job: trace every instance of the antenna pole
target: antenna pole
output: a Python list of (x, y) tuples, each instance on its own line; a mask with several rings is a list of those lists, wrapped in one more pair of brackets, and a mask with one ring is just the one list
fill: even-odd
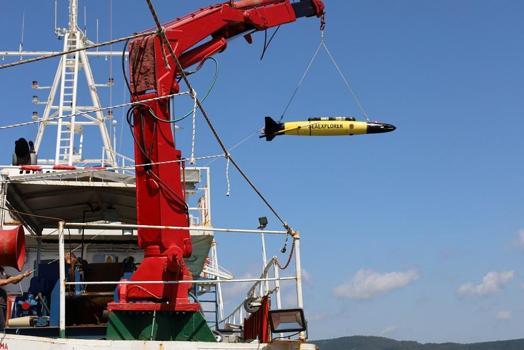
[(25, 12), (23, 12), (22, 18), (21, 35), (19, 46), (19, 52), (21, 52), (23, 51), (24, 41), (25, 21)]
[[(97, 17), (96, 22), (96, 42), (99, 43), (99, 20)], [(96, 49), (97, 53), (98, 51), (98, 46)]]
[(84, 29), (84, 35), (88, 36), (87, 35), (87, 5), (84, 5), (84, 15), (83, 19)]
[(57, 0), (55, 0), (54, 3), (54, 29), (55, 35), (58, 35), (58, 30), (57, 17), (58, 7)]
[(70, 0), (69, 13), (69, 31), (73, 32), (77, 30), (78, 28), (78, 23), (77, 25), (78, 17), (78, 0)]

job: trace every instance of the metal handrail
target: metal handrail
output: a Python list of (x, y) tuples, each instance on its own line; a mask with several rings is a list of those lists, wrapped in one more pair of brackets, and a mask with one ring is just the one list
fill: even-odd
[[(176, 229), (223, 232), (240, 232), (254, 234), (268, 233), (279, 234), (288, 234), (288, 231), (271, 231), (240, 229), (223, 229), (208, 227), (187, 227), (142, 225), (110, 224), (67, 223), (60, 220), (58, 230), (59, 258), (60, 300), (59, 331), (60, 337), (65, 337), (65, 306), (66, 285), (108, 285), (131, 284), (188, 284), (215, 285), (219, 286), (224, 283), (240, 283), (255, 282), (248, 291), (247, 296), (228, 316), (217, 322), (217, 330), (221, 324), (225, 325), (229, 324), (238, 325), (242, 325), (244, 318), (244, 303), (247, 298), (251, 296), (257, 296), (257, 291), (260, 287), (260, 296), (264, 296), (276, 292), (277, 298), (277, 309), (281, 309), (280, 286), (280, 281), (294, 280), (296, 284), (298, 306), (302, 308), (302, 295), (300, 257), (300, 247), (298, 234), (294, 236), (295, 242), (295, 264), (296, 272), (295, 276), (279, 277), (279, 270), (278, 261), (275, 256), (266, 264), (260, 277), (254, 278), (225, 280), (221, 279), (213, 280), (162, 281), (101, 281), (67, 282), (65, 275), (65, 252), (64, 231), (66, 227), (132, 228), (153, 228)], [(273, 287), (269, 289), (269, 282), (273, 282)], [(273, 271), (273, 277), (269, 277), (272, 271)]]
[[(65, 285), (116, 285), (123, 284), (121, 285), (138, 284), (196, 284), (207, 285), (229, 283), (245, 283), (254, 282), (258, 283), (268, 281), (276, 281), (276, 278), (248, 278), (246, 279), (216, 280), (190, 280), (168, 281), (140, 281), (132, 280), (110, 281), (85, 281), (65, 282)], [(283, 277), (278, 280), (296, 280), (296, 277), (291, 276), (289, 277)]]
[(156, 229), (187, 230), (192, 231), (198, 231), (205, 232), (209, 231), (213, 232), (234, 233), (264, 234), (270, 234), (283, 235), (288, 234), (288, 231), (280, 230), (268, 230), (248, 229), (226, 228), (217, 228), (204, 226), (174, 226), (152, 225), (124, 224), (115, 224), (93, 223), (64, 223), (64, 227), (75, 228), (93, 228), (108, 229), (110, 228), (135, 229), (141, 228)]
[[(277, 309), (281, 309), (280, 286), (279, 281), (290, 280), (297, 280), (297, 276), (285, 277), (279, 277), (278, 270), (278, 259), (274, 256), (266, 265), (259, 279), (253, 279), (255, 282), (246, 294), (246, 298), (228, 315), (218, 322), (219, 326), (221, 324), (225, 325), (228, 324), (239, 325), (236, 321), (243, 322), (244, 314), (244, 303), (248, 298), (257, 296), (256, 292), (260, 289), (260, 296), (265, 296), (276, 292), (277, 298)], [(274, 282), (274, 288), (269, 288), (268, 282)], [(269, 277), (271, 271), (273, 271), (274, 277)]]

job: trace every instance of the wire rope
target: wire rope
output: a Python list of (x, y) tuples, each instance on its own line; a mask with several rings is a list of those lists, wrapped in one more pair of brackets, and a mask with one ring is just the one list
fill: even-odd
[(288, 109), (296, 96), (304, 81), (307, 76), (312, 65), (316, 59), (320, 50), (322, 47), (323, 40), (322, 39), (314, 53), (314, 54), (310, 60), (302, 76), (292, 94), (281, 115), (279, 121), (280, 122), (282, 121)]
[[(249, 140), (254, 136), (258, 134), (259, 134), (260, 130), (258, 129), (253, 132), (249, 134), (245, 137), (229, 148), (228, 149), (229, 153), (230, 152), (239, 147)], [(213, 159), (207, 163), (206, 162), (206, 166), (208, 166), (215, 162), (218, 159), (216, 158), (214, 159)]]
[(197, 106), (196, 101), (197, 95), (196, 91), (191, 91), (191, 95), (194, 101), (194, 103), (192, 115), (192, 136), (191, 149), (190, 164), (194, 164), (195, 147), (196, 139), (196, 118)]

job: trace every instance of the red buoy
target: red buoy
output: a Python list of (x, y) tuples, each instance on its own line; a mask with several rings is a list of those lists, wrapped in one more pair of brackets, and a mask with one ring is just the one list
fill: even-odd
[(20, 225), (12, 229), (0, 230), (0, 266), (9, 266), (21, 271), (25, 261), (25, 236), (23, 226)]

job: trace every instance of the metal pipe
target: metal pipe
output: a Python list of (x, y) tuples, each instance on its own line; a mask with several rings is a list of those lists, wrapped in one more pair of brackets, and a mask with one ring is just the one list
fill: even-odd
[[(263, 268), (263, 272), (266, 268), (267, 264), (267, 257), (266, 248), (265, 237), (264, 232), (261, 233), (262, 250)], [(261, 294), (264, 295), (265, 295), (265, 293), (269, 292), (269, 283), (266, 279), (266, 281), (264, 284), (265, 289), (264, 293)], [(265, 277), (267, 278), (268, 274), (267, 273)]]
[(277, 309), (281, 309), (282, 307), (281, 299), (280, 284), (279, 267), (275, 264), (274, 266), (273, 264), (274, 270), (275, 281), (276, 297)]
[[(85, 281), (65, 282), (65, 285), (107, 285), (130, 284), (211, 284), (234, 283), (238, 283), (259, 282), (264, 281), (267, 279), (259, 278), (253, 278), (249, 279), (222, 280), (219, 281), (215, 280), (192, 280), (170, 281)], [(292, 276), (288, 277), (283, 277), (279, 280), (296, 280), (296, 276)], [(269, 278), (268, 281), (274, 281), (276, 278)]]
[[(219, 311), (218, 315), (220, 319), (223, 319), (224, 315), (224, 306), (221, 283), (216, 286), (217, 299), (218, 301), (218, 307)], [(213, 239), (212, 248), (214, 262), (216, 265), (217, 271), (220, 271), (218, 257), (217, 247), (217, 243), (215, 239)], [(220, 276), (217, 276), (217, 281), (221, 280)]]
[(38, 236), (37, 239), (37, 246), (36, 265), (36, 270), (34, 275), (37, 276), (39, 276), (39, 268), (41, 260), (42, 241), (41, 236)]
[[(303, 309), (303, 303), (302, 280), (302, 274), (301, 259), (300, 240), (300, 236), (298, 232), (293, 232), (293, 236), (295, 247), (295, 260), (296, 278), (297, 304), (298, 308)], [(306, 336), (305, 337), (305, 332), (300, 332), (299, 337), (300, 340), (305, 340)]]
[[(1, 208), (5, 208), (6, 207), (7, 185), (7, 181), (4, 181), (4, 175), (0, 175), (0, 179), (1, 177), (2, 181), (0, 184), (0, 202)], [(6, 210), (1, 209), (3, 210), (0, 210), (0, 229), (3, 229), (4, 224), (5, 220), (5, 216)]]
[[(274, 275), (276, 279), (275, 281), (275, 285), (276, 299), (277, 309), (281, 309), (282, 307), (281, 296), (279, 276), (279, 267), (276, 263), (274, 266)], [(279, 334), (280, 337), (284, 337), (284, 334), (282, 333)]]
[(140, 228), (161, 229), (184, 230), (197, 231), (204, 232), (208, 231), (215, 232), (226, 232), (230, 233), (234, 232), (238, 233), (263, 234), (280, 234), (284, 235), (288, 233), (287, 231), (279, 230), (268, 230), (260, 231), (262, 230), (240, 229), (227, 229), (223, 228), (203, 227), (199, 227), (191, 226), (187, 227), (175, 226), (147, 225), (125, 224), (101, 224), (79, 223), (64, 223), (65, 227), (74, 228), (90, 227), (93, 228), (104, 228), (108, 229), (113, 228), (122, 228), (135, 229)]
[(65, 338), (65, 314), (66, 316), (65, 309), (66, 305), (65, 300), (66, 288), (65, 265), (64, 240), (64, 222), (60, 220), (58, 229), (59, 241), (59, 276), (60, 286), (59, 315), (59, 334), (60, 338)]
[(209, 225), (212, 225), (211, 206), (211, 194), (210, 189), (211, 185), (210, 180), (210, 168), (208, 167), (203, 169), (206, 170), (206, 188), (205, 192), (206, 198), (206, 204), (207, 212), (206, 212), (209, 223)]

